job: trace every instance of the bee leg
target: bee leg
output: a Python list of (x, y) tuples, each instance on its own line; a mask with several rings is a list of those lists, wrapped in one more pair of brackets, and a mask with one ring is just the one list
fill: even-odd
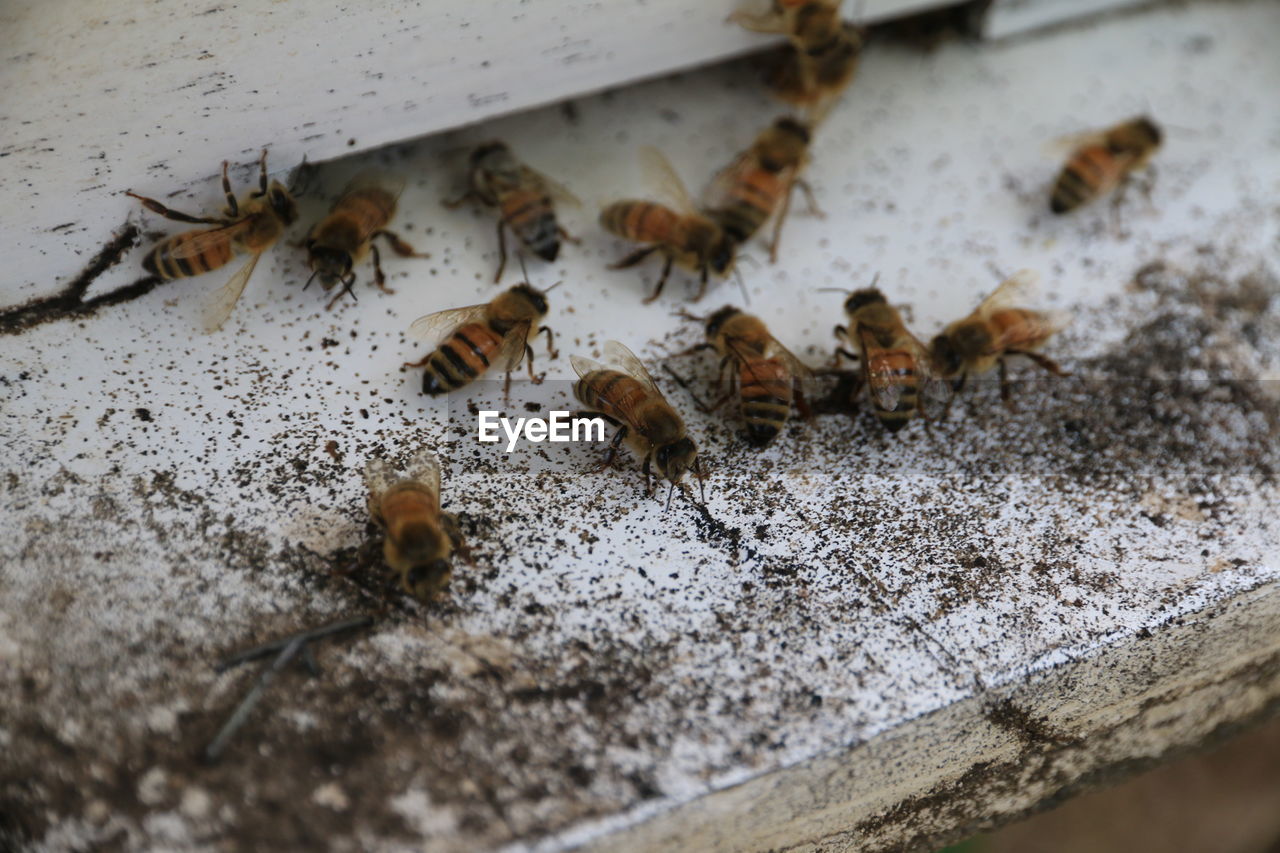
[(505, 233), (504, 229), (505, 223), (502, 219), (499, 219), (497, 228), (499, 247), (499, 265), (494, 279), (494, 283), (500, 282), (502, 274), (504, 270), (507, 259), (507, 251), (505, 243)]
[(355, 277), (353, 273), (352, 275), (342, 281), (342, 287), (339, 291), (329, 302), (326, 306), (326, 310), (331, 310), (342, 298), (345, 294), (350, 294), (353, 300), (358, 302), (358, 298), (352, 287), (355, 281)]
[(737, 10), (728, 16), (727, 21), (735, 23), (750, 31), (771, 34), (785, 34), (787, 30), (786, 22), (782, 15), (773, 12), (759, 13), (753, 13), (742, 10)]
[(225, 218), (198, 217), (172, 210), (156, 200), (138, 195), (129, 190), (125, 194), (138, 200), (148, 209), (168, 219), (176, 221), (197, 224), (227, 225), (231, 222)]
[(666, 364), (663, 364), (663, 370), (667, 372), (689, 395), (693, 400), (697, 408), (704, 413), (709, 413), (713, 411), (721, 405), (727, 397), (722, 399), (713, 405), (709, 405), (698, 396), (692, 389), (687, 380), (680, 376)]
[(541, 333), (545, 333), (547, 337), (548, 356), (553, 359), (558, 358), (558, 352), (554, 347), (554, 333), (548, 326), (542, 326), (539, 331)]
[(374, 273), (374, 283), (376, 287), (386, 294), (394, 294), (395, 291), (387, 287), (385, 283), (386, 278), (380, 262), (380, 253), (376, 245), (370, 244), (370, 248)]
[[(703, 342), (690, 347), (684, 350), (674, 354), (670, 357), (677, 358), (687, 356), (708, 349), (714, 348), (714, 345), (708, 342)], [(682, 316), (691, 317), (686, 314)], [(702, 318), (691, 318), (700, 320)]]
[(582, 240), (572, 235), (561, 226), (557, 224), (557, 233), (563, 240), (581, 246)]
[(1006, 359), (1001, 358), (998, 363), (999, 368), (1000, 390), (1001, 398), (1009, 412), (1015, 412), (1016, 409), (1012, 399), (1011, 390), (1011, 385), (1008, 375)]
[(775, 223), (770, 244), (770, 263), (776, 263), (782, 229), (789, 211), (793, 189), (800, 182), (794, 179), (789, 184), (783, 196), (782, 206), (775, 218)]
[(474, 566), (474, 560), (471, 550), (463, 538), (457, 517), (453, 513), (441, 512), (442, 528), (449, 538), (454, 551), (470, 564)]
[(431, 257), (430, 253), (418, 253), (413, 246), (405, 241), (396, 234), (384, 229), (374, 233), (373, 238), (382, 237), (396, 254), (402, 257), (411, 257), (426, 258)]
[(525, 349), (525, 354), (528, 371), (531, 382), (536, 385), (542, 383), (546, 374), (535, 375), (533, 364), (534, 355), (532, 347), (526, 344)]
[(939, 419), (944, 421), (949, 419), (949, 415), (953, 404), (955, 400), (964, 389), (968, 375), (965, 371), (953, 384), (952, 389), (952, 393), (948, 398)]
[(1155, 208), (1152, 199), (1152, 194), (1156, 180), (1156, 168), (1152, 165), (1147, 165), (1145, 172), (1144, 179), (1142, 183), (1141, 190), (1149, 212), (1155, 214)]
[[(709, 280), (709, 270), (708, 266), (704, 265), (701, 271), (699, 287), (697, 292), (692, 301), (697, 302), (703, 298), (707, 289)], [(669, 258), (666, 266), (664, 270), (664, 280), (671, 267), (673, 260)], [(658, 295), (655, 291), (654, 298)]]
[(809, 214), (817, 218), (825, 218), (826, 214), (817, 203), (812, 187), (805, 179), (797, 178), (793, 183), (801, 189), (805, 195), (808, 208)]
[(645, 491), (647, 497), (654, 497), (655, 493), (654, 485), (651, 482), (651, 455), (646, 455), (642, 468), (645, 479)]
[(259, 196), (266, 196), (268, 189), (268, 176), (266, 164), (267, 154), (267, 149), (264, 148), (260, 155)]
[(662, 273), (655, 288), (654, 292), (643, 300), (644, 304), (650, 304), (658, 298), (662, 291), (668, 278), (674, 263), (674, 257), (668, 256), (665, 262)]
[(614, 270), (628, 268), (639, 263), (659, 248), (655, 245), (650, 245), (634, 251), (615, 263), (608, 265), (607, 269)]
[(813, 411), (808, 402), (798, 382), (795, 382), (793, 394), (796, 407), (803, 419), (807, 420), (811, 420), (813, 416)]
[[(595, 469), (595, 473), (599, 473), (612, 466), (622, 442), (628, 433), (628, 427), (625, 425), (620, 425), (612, 440), (604, 461)], [(608, 420), (607, 416), (603, 416)]]
[(424, 367), (429, 361), (433, 352), (428, 352), (421, 360), (414, 362), (408, 362), (402, 363), (402, 368), (417, 368)]
[[(237, 199), (232, 191), (228, 173), (228, 162), (224, 160), (222, 166), (222, 185), (226, 202), (226, 210), (228, 217), (233, 218), (238, 217), (239, 212)], [(264, 184), (263, 188), (264, 192), (266, 188)]]
[(504, 406), (510, 406), (511, 371), (509, 370), (505, 373), (504, 380), (504, 389), (503, 394)]

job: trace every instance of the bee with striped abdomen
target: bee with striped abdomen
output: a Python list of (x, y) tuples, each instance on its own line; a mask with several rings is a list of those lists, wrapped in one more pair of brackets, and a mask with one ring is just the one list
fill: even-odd
[(930, 349), (941, 376), (952, 381), (956, 395), (962, 390), (968, 376), (985, 374), (998, 365), (1002, 400), (1012, 409), (1006, 363), (1010, 356), (1023, 356), (1052, 374), (1059, 376), (1067, 375), (1057, 363), (1037, 352), (1050, 338), (1069, 323), (1071, 317), (1063, 311), (1048, 312), (1016, 307), (1017, 303), (1031, 296), (1038, 281), (1037, 274), (1029, 270), (1022, 270), (1005, 280), (968, 316), (950, 324), (932, 340)]
[(798, 175), (807, 163), (811, 134), (811, 126), (790, 117), (781, 117), (758, 135), (750, 148), (743, 152), (714, 179), (705, 210), (727, 235), (740, 245), (744, 244), (776, 214), (776, 223), (770, 245), (771, 257), (775, 261), (782, 228), (789, 209), (792, 190), (798, 185), (806, 193), (812, 213), (819, 213), (810, 188)]
[(741, 10), (730, 16), (732, 20), (753, 31), (788, 36), (789, 43), (767, 75), (767, 83), (780, 98), (791, 104), (810, 109), (815, 121), (824, 117), (853, 78), (857, 69), (863, 42), (863, 30), (851, 22), (842, 19), (839, 12), (840, 0), (772, 0), (769, 12), (752, 13)]
[(346, 187), (327, 215), (311, 228), (304, 244), (312, 274), (304, 288), (310, 285), (311, 279), (318, 279), (325, 292), (340, 284), (342, 288), (329, 304), (330, 309), (346, 292), (355, 295), (351, 288), (356, 277), (352, 267), (370, 253), (374, 270), (374, 283), (382, 292), (393, 293), (386, 285), (379, 252), (374, 240), (380, 237), (401, 257), (430, 257), (419, 253), (397, 235), (386, 229), (396, 211), (397, 202), (404, 185), (404, 179), (378, 173), (367, 172), (356, 176)]
[(261, 255), (277, 241), (287, 227), (297, 219), (296, 203), (290, 191), (278, 181), (268, 181), (265, 149), (260, 158), (259, 188), (240, 201), (232, 194), (226, 160), (222, 165), (222, 183), (227, 205), (222, 217), (198, 217), (172, 210), (158, 201), (126, 191), (127, 195), (139, 200), (147, 209), (175, 221), (216, 226), (176, 234), (157, 243), (144, 259), (143, 266), (150, 273), (166, 280), (195, 276), (226, 266), (236, 255), (248, 253), (252, 256), (212, 298), (205, 308), (203, 322), (205, 332), (217, 331), (227, 319), (243, 291)]
[(626, 240), (646, 244), (612, 265), (609, 269), (620, 269), (634, 266), (656, 251), (665, 257), (664, 269), (653, 293), (644, 300), (648, 304), (659, 297), (674, 264), (700, 274), (700, 285), (695, 301), (705, 293), (710, 273), (723, 277), (732, 271), (738, 245), (711, 216), (695, 207), (684, 185), (664, 155), (655, 148), (646, 147), (641, 150), (641, 161), (647, 177), (675, 206), (675, 210), (660, 203), (640, 200), (627, 200), (612, 203), (601, 211), (600, 223), (605, 230)]
[(732, 306), (726, 306), (703, 319), (684, 313), (684, 318), (704, 323), (707, 340), (685, 352), (714, 349), (720, 357), (720, 371), (715, 384), (717, 390), (723, 385), (726, 371), (732, 371), (728, 394), (703, 409), (715, 410), (737, 392), (748, 439), (753, 445), (762, 447), (770, 443), (781, 431), (789, 419), (793, 402), (805, 417), (810, 417), (805, 397), (812, 396), (813, 373), (771, 335), (763, 321)]
[(454, 208), (471, 199), (499, 210), (498, 234), (500, 257), (495, 283), (501, 280), (507, 257), (504, 228), (510, 228), (517, 238), (537, 256), (547, 261), (556, 261), (562, 239), (576, 242), (558, 223), (554, 206), (554, 199), (574, 205), (580, 204), (573, 194), (556, 182), (519, 161), (504, 142), (494, 141), (475, 148), (470, 155), (467, 192), (458, 199), (444, 201), (445, 205)]
[(369, 491), (368, 508), (373, 519), (385, 532), (383, 551), (387, 564), (398, 573), (404, 590), (425, 603), (431, 601), (448, 586), (452, 575), (452, 560), (455, 555), (466, 556), (467, 551), (455, 516), (442, 510), (440, 497), (441, 481), (439, 460), (432, 451), (423, 448), (412, 458), (403, 474), (398, 473), (382, 458), (373, 458), (366, 464), (364, 476)]
[(888, 303), (882, 292), (874, 287), (853, 291), (844, 304), (849, 326), (836, 326), (836, 334), (851, 343), (853, 351), (838, 349), (838, 353), (859, 363), (859, 377), (851, 393), (851, 399), (856, 397), (863, 384), (868, 386), (876, 415), (885, 429), (892, 433), (902, 429), (914, 417), (927, 418), (920, 397), (935, 401), (946, 398), (946, 386), (937, 376), (928, 350), (907, 329), (898, 311)]
[(541, 324), (549, 309), (546, 293), (524, 282), (508, 289), (487, 303), (437, 312), (418, 319), (411, 326), (410, 334), (416, 338), (439, 341), (438, 346), (418, 362), (405, 363), (404, 367), (424, 367), (423, 393), (434, 396), (461, 388), (483, 375), (492, 367), (505, 372), (508, 392), (511, 372), (527, 357), (529, 376), (536, 383), (542, 380), (533, 373), (533, 352), (527, 341), (541, 332), (547, 335), (549, 357), (556, 358), (551, 328)]
[(643, 365), (628, 348), (615, 341), (608, 341), (603, 348), (607, 365), (579, 356), (571, 356), (571, 362), (579, 379), (574, 388), (575, 396), (591, 414), (599, 415), (618, 427), (602, 469), (611, 465), (623, 440), (642, 458), (647, 495), (652, 495), (651, 468), (656, 467), (658, 475), (670, 481), (668, 505), (675, 486), (682, 482), (687, 472), (692, 468), (701, 485), (702, 477), (696, 446), (688, 435), (683, 421), (658, 388)]
[(1092, 132), (1062, 140), (1074, 146), (1074, 150), (1055, 181), (1050, 200), (1050, 210), (1055, 214), (1064, 214), (1095, 200), (1126, 183), (1136, 171), (1146, 168), (1162, 142), (1162, 130), (1148, 117), (1138, 117), (1099, 132)]

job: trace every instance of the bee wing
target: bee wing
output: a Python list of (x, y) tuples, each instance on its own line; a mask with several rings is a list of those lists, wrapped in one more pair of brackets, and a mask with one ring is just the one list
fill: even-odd
[(526, 165), (522, 165), (522, 170), (527, 180), (540, 184), (557, 202), (577, 208), (582, 207), (582, 201), (566, 187), (554, 179)]
[(858, 328), (857, 333), (862, 359), (869, 387), (877, 405), (887, 411), (896, 411), (901, 395), (901, 387), (895, 372), (880, 366), (873, 355), (882, 349), (866, 329)]
[(570, 355), (570, 362), (575, 372), (580, 378), (586, 376), (591, 373), (602, 370), (607, 370), (606, 366), (592, 359), (576, 355)]
[(697, 213), (695, 205), (687, 189), (667, 157), (658, 148), (651, 146), (645, 146), (640, 149), (641, 166), (646, 181), (679, 211), (688, 214)]
[(604, 355), (607, 363), (624, 373), (639, 381), (661, 397), (661, 392), (656, 385), (644, 365), (627, 347), (616, 341), (606, 341), (604, 348)]
[(722, 207), (732, 199), (732, 188), (741, 181), (741, 176), (752, 166), (753, 160), (749, 152), (744, 152), (738, 154), (733, 161), (719, 171), (712, 179), (703, 195), (703, 202), (705, 207), (712, 208)]
[(399, 479), (397, 471), (384, 459), (380, 457), (371, 457), (365, 464), (363, 473), (365, 483), (370, 492), (372, 497), (376, 500)]
[(999, 310), (1019, 305), (1024, 305), (1033, 300), (1038, 290), (1040, 275), (1035, 271), (1023, 268), (1006, 279), (980, 303), (975, 312), (977, 316), (984, 318)]
[(1050, 140), (1044, 144), (1043, 149), (1046, 156), (1052, 159), (1063, 159), (1080, 148), (1093, 145), (1106, 143), (1107, 130), (1098, 130), (1094, 129), (1060, 136)]
[(245, 218), (224, 226), (197, 231), (177, 245), (173, 246), (169, 254), (174, 259), (189, 258), (199, 256), (211, 248), (225, 244), (234, 239), (249, 227), (250, 220)]
[(440, 343), (461, 326), (484, 320), (487, 314), (488, 303), (443, 310), (416, 319), (409, 327), (409, 336), (414, 339), (428, 342), (434, 346)]
[(202, 320), (204, 332), (208, 334), (218, 331), (226, 321), (240, 297), (262, 253), (253, 253), (250, 258), (231, 278), (228, 282), (216, 291), (205, 305)]
[(765, 353), (770, 357), (776, 358), (786, 364), (792, 375), (793, 379), (800, 387), (806, 398), (813, 398), (816, 385), (816, 379), (812, 370), (775, 338), (771, 337)]
[(421, 448), (411, 457), (404, 471), (404, 478), (426, 486), (439, 498), (441, 479), (441, 469), (438, 457), (430, 448)]
[(503, 371), (511, 371), (518, 367), (526, 353), (527, 341), (531, 326), (530, 322), (526, 321), (518, 324), (508, 331), (504, 338), (503, 342), (495, 363), (498, 368)]

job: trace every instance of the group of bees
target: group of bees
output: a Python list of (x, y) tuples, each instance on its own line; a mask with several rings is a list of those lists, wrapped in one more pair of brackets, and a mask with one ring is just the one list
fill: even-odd
[[(864, 32), (839, 15), (839, 0), (774, 0), (766, 13), (737, 12), (732, 19), (754, 31), (784, 34), (788, 40), (765, 75), (773, 92), (805, 115), (778, 118), (714, 178), (701, 204), (694, 202), (666, 158), (654, 148), (642, 149), (642, 165), (667, 202), (624, 200), (605, 206), (598, 219), (604, 230), (639, 246), (611, 268), (631, 267), (655, 253), (666, 261), (649, 303), (658, 297), (674, 265), (698, 276), (700, 299), (710, 278), (730, 275), (739, 250), (772, 220), (771, 255), (776, 261), (780, 234), (795, 187), (818, 209), (803, 178), (813, 134), (855, 74)], [(1000, 370), (1002, 398), (1009, 400), (1006, 362), (1021, 355), (1053, 374), (1064, 375), (1060, 366), (1037, 351), (1068, 322), (1063, 314), (1023, 308), (1036, 275), (1024, 270), (1008, 278), (968, 316), (945, 327), (926, 347), (874, 284), (846, 296), (846, 324), (835, 328), (843, 343), (834, 356), (857, 362), (847, 403), (867, 388), (874, 413), (886, 430), (896, 432), (918, 417), (928, 421), (931, 402), (949, 406), (969, 376)], [(152, 247), (143, 262), (147, 271), (166, 280), (200, 275), (247, 253), (249, 260), (210, 301), (203, 323), (209, 332), (224, 324), (261, 256), (299, 217), (293, 194), (278, 181), (268, 181), (264, 150), (257, 189), (238, 202), (222, 164), (226, 211), (218, 217), (189, 216), (129, 191), (151, 211), (177, 221), (209, 226), (171, 236)], [(423, 369), (422, 390), (432, 396), (458, 390), (493, 369), (509, 375), (524, 361), (535, 383), (531, 339), (544, 332), (554, 359), (554, 335), (544, 322), (549, 310), (547, 294), (524, 281), (484, 304), (436, 312), (412, 323), (411, 334), (438, 343), (423, 359), (404, 365)], [(690, 470), (702, 481), (698, 451), (683, 422), (635, 354), (615, 340), (604, 345), (605, 364), (574, 355), (575, 395), (587, 412), (618, 426), (603, 467), (610, 466), (624, 441), (642, 461), (648, 494), (652, 473), (669, 482), (668, 499)], [(682, 354), (713, 349), (721, 368), (713, 390), (729, 385), (721, 399), (697, 405), (708, 412), (737, 397), (749, 442), (761, 448), (777, 438), (796, 408), (807, 418), (816, 375), (771, 335), (761, 319), (729, 305), (704, 317), (681, 314), (704, 325), (705, 341)], [(370, 513), (385, 531), (384, 555), (408, 593), (428, 601), (448, 585), (454, 556), (467, 553), (455, 517), (440, 508), (440, 462), (424, 449), (399, 473), (377, 458), (366, 467)], [(404, 181), (369, 172), (354, 179), (304, 240), (311, 277), (336, 300), (353, 291), (356, 264), (371, 255), (375, 286), (386, 291), (377, 238), (402, 257), (422, 256), (389, 229)], [(470, 154), (467, 192), (448, 207), (472, 200), (497, 210), (500, 257), (496, 283), (507, 263), (506, 230), (536, 257), (552, 262), (570, 236), (557, 221), (555, 202), (576, 201), (564, 187), (519, 161), (506, 143), (492, 141)], [(1078, 139), (1051, 192), (1050, 211), (1064, 214), (1124, 186), (1160, 147), (1161, 131), (1150, 119), (1140, 117)]]

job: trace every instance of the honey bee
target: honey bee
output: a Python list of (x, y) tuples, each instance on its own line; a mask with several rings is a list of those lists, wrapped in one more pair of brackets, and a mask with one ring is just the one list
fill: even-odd
[(643, 365), (629, 349), (614, 340), (604, 345), (605, 358), (609, 366), (578, 356), (571, 356), (571, 363), (579, 378), (574, 389), (575, 396), (587, 409), (589, 414), (598, 415), (618, 427), (601, 470), (612, 464), (621, 443), (625, 440), (636, 454), (642, 458), (647, 495), (652, 496), (651, 467), (670, 482), (668, 506), (675, 486), (683, 481), (685, 474), (692, 468), (701, 485), (702, 474), (695, 444), (688, 436), (683, 421), (655, 384)]
[(725, 306), (704, 319), (683, 313), (686, 319), (704, 322), (707, 341), (692, 347), (687, 353), (713, 348), (720, 357), (720, 373), (715, 384), (716, 390), (723, 384), (726, 371), (734, 371), (729, 392), (713, 404), (702, 408), (712, 411), (728, 400), (736, 388), (749, 442), (758, 447), (766, 446), (781, 432), (789, 418), (793, 402), (806, 418), (810, 415), (806, 399), (812, 393), (813, 373), (770, 334), (765, 324), (758, 318), (732, 306)]
[(1134, 172), (1146, 168), (1162, 142), (1162, 130), (1148, 117), (1138, 117), (1099, 132), (1091, 132), (1064, 140), (1075, 145), (1074, 150), (1055, 181), (1050, 200), (1050, 210), (1055, 214), (1063, 214), (1095, 200), (1128, 181)]
[(498, 232), (500, 259), (494, 282), (500, 281), (507, 258), (504, 227), (510, 228), (517, 238), (537, 256), (547, 261), (554, 261), (558, 256), (562, 239), (577, 243), (557, 222), (553, 199), (577, 206), (581, 203), (572, 193), (550, 178), (521, 163), (502, 141), (492, 141), (476, 148), (471, 152), (468, 178), (469, 188), (460, 198), (443, 202), (447, 207), (455, 208), (471, 199), (487, 206), (499, 208)]
[(788, 212), (793, 188), (799, 185), (806, 194), (812, 212), (819, 213), (810, 188), (798, 175), (807, 162), (811, 133), (810, 125), (789, 117), (781, 117), (759, 135), (750, 148), (740, 154), (714, 181), (710, 201), (706, 206), (707, 213), (733, 241), (744, 245), (776, 212), (776, 223), (770, 246), (771, 258), (775, 261), (783, 223)]
[(741, 9), (730, 18), (751, 31), (785, 35), (790, 42), (769, 74), (767, 82), (777, 95), (788, 103), (810, 109), (815, 119), (824, 117), (856, 74), (863, 43), (863, 29), (841, 18), (839, 12), (840, 0), (773, 0), (770, 10), (764, 13), (751, 13)]
[(373, 458), (366, 465), (364, 475), (369, 492), (368, 509), (373, 519), (385, 532), (383, 551), (386, 563), (399, 574), (403, 590), (424, 602), (429, 602), (447, 587), (452, 577), (452, 558), (457, 555), (466, 557), (468, 553), (455, 515), (441, 510), (440, 492), (441, 478), (439, 461), (432, 451), (422, 448), (410, 461), (403, 475), (398, 474), (383, 458)]
[(931, 353), (942, 377), (951, 380), (956, 394), (962, 390), (969, 375), (981, 375), (999, 366), (1002, 399), (1011, 407), (1006, 361), (1011, 356), (1022, 355), (1056, 376), (1067, 375), (1056, 362), (1036, 352), (1056, 333), (1066, 326), (1071, 317), (1064, 312), (1043, 312), (1013, 306), (1034, 292), (1038, 279), (1037, 274), (1029, 270), (1022, 270), (1005, 280), (968, 316), (947, 326), (930, 344)]
[(882, 292), (874, 287), (856, 290), (845, 300), (844, 309), (849, 319), (849, 326), (836, 326), (836, 333), (849, 341), (855, 352), (839, 349), (837, 354), (859, 361), (860, 374), (850, 395), (855, 398), (864, 383), (868, 385), (875, 412), (883, 427), (892, 433), (902, 429), (914, 417), (928, 418), (921, 404), (921, 395), (932, 402), (946, 398), (946, 385), (937, 377), (929, 352), (907, 329), (898, 311), (887, 302)]
[(226, 321), (243, 291), (261, 255), (275, 243), (288, 225), (296, 221), (298, 215), (295, 201), (289, 190), (277, 181), (268, 182), (265, 149), (260, 158), (259, 188), (239, 202), (231, 190), (226, 160), (222, 165), (222, 184), (226, 200), (226, 208), (222, 217), (198, 217), (172, 210), (158, 201), (126, 191), (126, 195), (139, 200), (147, 209), (175, 221), (216, 226), (176, 234), (157, 243), (144, 259), (143, 266), (150, 273), (166, 280), (195, 276), (225, 266), (235, 255), (248, 253), (252, 256), (211, 299), (204, 309), (203, 326), (206, 333), (217, 331)]
[(651, 201), (626, 200), (612, 203), (601, 211), (600, 223), (607, 231), (626, 240), (647, 244), (611, 265), (610, 270), (634, 266), (656, 251), (665, 256), (665, 265), (654, 292), (643, 300), (648, 304), (658, 298), (675, 263), (700, 274), (700, 285), (695, 301), (704, 295), (711, 272), (722, 277), (732, 272), (737, 248), (735, 240), (709, 215), (696, 209), (684, 185), (664, 155), (655, 148), (646, 147), (641, 150), (641, 161), (647, 176), (674, 204), (676, 209)]
[(415, 338), (438, 341), (438, 346), (419, 361), (405, 363), (404, 367), (424, 367), (423, 392), (434, 397), (465, 386), (495, 366), (506, 373), (506, 386), (509, 393), (510, 374), (526, 357), (531, 380), (536, 383), (542, 380), (533, 373), (533, 352), (527, 341), (540, 333), (546, 333), (550, 357), (556, 358), (553, 331), (540, 323), (549, 309), (546, 293), (524, 282), (508, 289), (487, 303), (437, 312), (417, 319), (409, 331)]
[(346, 187), (327, 215), (311, 228), (304, 243), (312, 273), (304, 289), (316, 278), (326, 292), (341, 283), (342, 289), (329, 304), (330, 309), (345, 293), (355, 294), (351, 289), (356, 277), (352, 267), (367, 254), (372, 254), (375, 285), (385, 293), (394, 293), (386, 286), (379, 251), (373, 240), (383, 237), (394, 252), (403, 257), (430, 257), (416, 252), (413, 247), (386, 228), (395, 214), (398, 198), (404, 186), (404, 179), (368, 172), (357, 176)]

